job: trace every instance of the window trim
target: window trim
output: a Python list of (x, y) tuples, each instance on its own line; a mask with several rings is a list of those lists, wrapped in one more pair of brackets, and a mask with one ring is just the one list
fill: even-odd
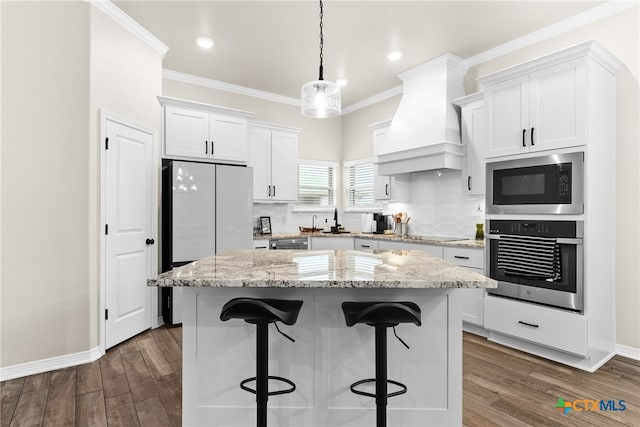
[[(319, 166), (333, 167), (333, 204), (328, 206), (320, 205), (304, 205), (295, 203), (292, 210), (294, 212), (333, 212), (337, 205), (338, 187), (338, 170), (339, 166), (339, 162), (304, 159), (298, 159), (296, 167), (296, 174), (299, 174), (299, 169), (300, 165)], [(300, 185), (299, 178), (298, 181), (296, 191), (299, 194)]]

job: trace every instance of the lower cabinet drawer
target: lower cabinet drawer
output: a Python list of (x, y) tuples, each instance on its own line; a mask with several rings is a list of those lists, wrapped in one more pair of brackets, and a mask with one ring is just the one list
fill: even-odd
[(583, 315), (566, 312), (549, 308), (502, 298), (485, 297), (484, 324), (486, 329), (512, 336), (517, 338), (582, 356), (587, 356), (588, 352), (587, 331), (587, 322)]
[(443, 259), (461, 266), (469, 267), (479, 269), (484, 269), (484, 249), (468, 248), (444, 247), (443, 252)]

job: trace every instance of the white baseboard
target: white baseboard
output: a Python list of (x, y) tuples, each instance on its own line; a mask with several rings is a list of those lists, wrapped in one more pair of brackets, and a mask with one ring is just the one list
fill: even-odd
[(621, 356), (640, 361), (640, 348), (636, 348), (628, 346), (617, 344), (616, 345), (615, 350), (616, 354)]
[(99, 347), (96, 347), (91, 350), (34, 361), (0, 368), (0, 381), (4, 381), (22, 377), (83, 364), (92, 362), (100, 358), (102, 355), (99, 350)]

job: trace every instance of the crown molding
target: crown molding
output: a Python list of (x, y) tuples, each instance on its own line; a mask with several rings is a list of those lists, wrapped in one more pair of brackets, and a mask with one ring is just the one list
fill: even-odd
[(359, 101), (346, 107), (342, 108), (342, 115), (348, 114), (361, 109), (380, 102), (389, 98), (399, 95), (403, 94), (403, 86), (398, 86)]
[(611, 0), (609, 2), (596, 6), (578, 14), (538, 30), (512, 40), (466, 59), (468, 67), (472, 67), (542, 41), (596, 21), (616, 14), (638, 5), (638, 1), (620, 0)]
[(204, 87), (243, 95), (285, 104), (299, 107), (301, 103), (299, 99), (259, 90), (242, 86), (206, 78), (168, 69), (163, 69), (163, 78)]
[(119, 24), (148, 45), (160, 54), (164, 58), (169, 49), (170, 48), (154, 35), (130, 17), (123, 11), (115, 5), (109, 0), (85, 0), (110, 17)]

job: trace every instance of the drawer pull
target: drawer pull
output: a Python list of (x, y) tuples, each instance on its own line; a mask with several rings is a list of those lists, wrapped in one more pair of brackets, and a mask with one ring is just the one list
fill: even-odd
[(366, 245), (362, 244), (360, 246), (363, 248), (370, 248), (370, 245)]
[(267, 247), (265, 246), (257, 246), (253, 249), (267, 249)]
[(459, 259), (463, 259), (468, 260), (471, 259), (467, 256), (463, 256), (455, 255), (454, 258)]
[(518, 323), (523, 325), (535, 328), (539, 328), (539, 325), (525, 322), (523, 321), (518, 321)]

